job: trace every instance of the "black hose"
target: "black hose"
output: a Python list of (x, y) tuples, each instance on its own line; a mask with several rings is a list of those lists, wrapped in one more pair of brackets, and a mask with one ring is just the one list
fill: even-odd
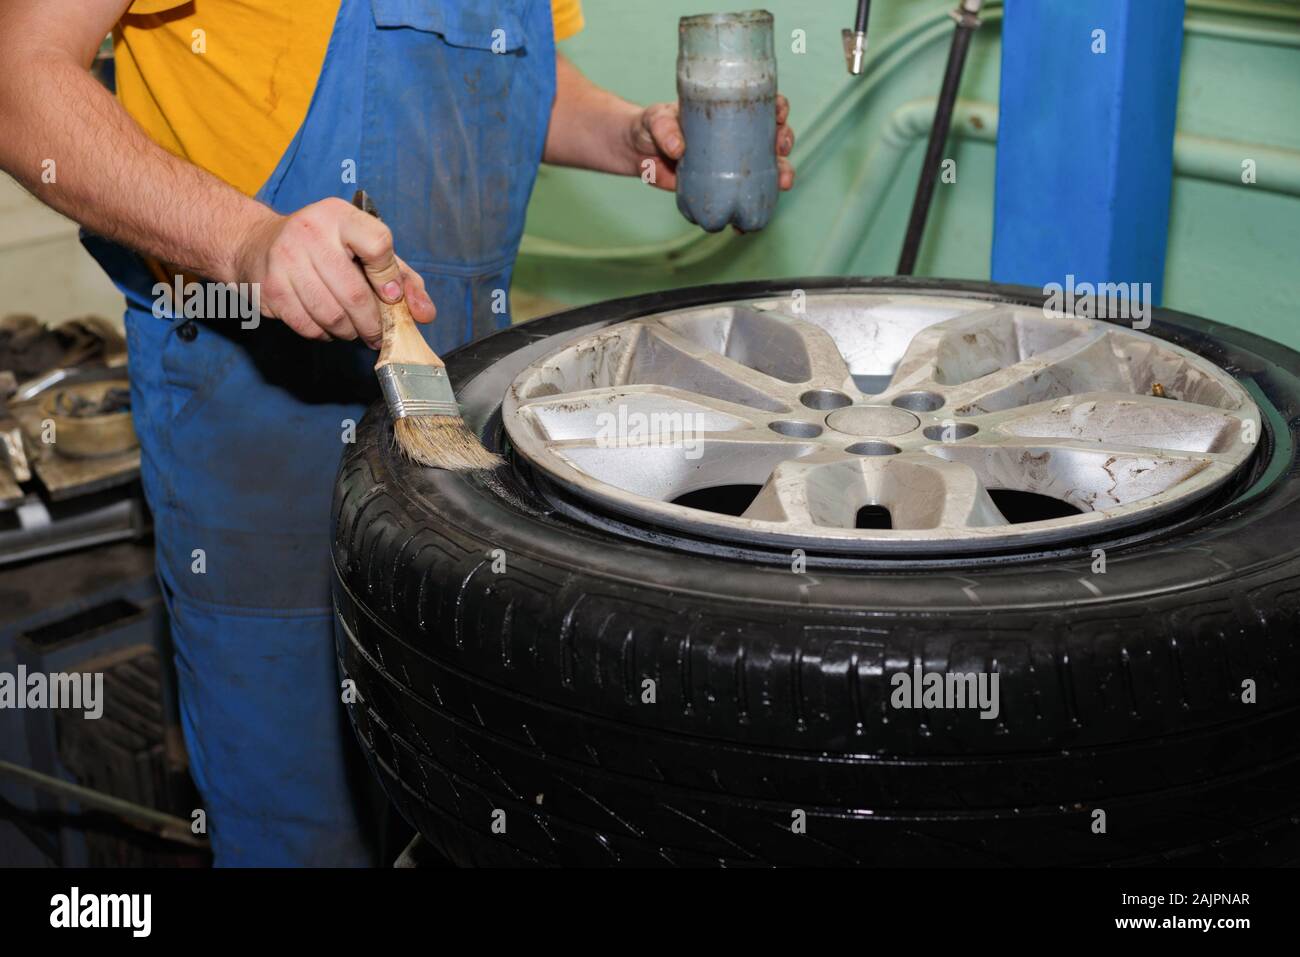
[(942, 85), (897, 269), (898, 275), (911, 275), (914, 270), (925, 228), (937, 178), (939, 166), (948, 136), (957, 95), (972, 34), (979, 25), (977, 17), (959, 8), (956, 26), (949, 52)]
[(855, 20), (854, 33), (866, 34), (869, 14), (870, 0), (858, 0), (857, 12)]

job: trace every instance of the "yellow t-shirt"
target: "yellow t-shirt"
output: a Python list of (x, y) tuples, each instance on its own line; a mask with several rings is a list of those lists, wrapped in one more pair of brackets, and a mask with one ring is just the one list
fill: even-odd
[[(210, 172), (250, 196), (267, 180), (306, 116), (338, 10), (336, 0), (135, 0), (113, 31), (118, 100), (154, 141), (169, 151)], [(580, 0), (550, 0), (556, 39), (569, 38), (584, 26)]]

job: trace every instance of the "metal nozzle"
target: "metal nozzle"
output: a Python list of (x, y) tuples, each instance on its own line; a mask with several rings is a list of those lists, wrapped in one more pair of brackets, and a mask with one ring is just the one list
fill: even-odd
[(959, 25), (972, 29), (977, 28), (982, 24), (978, 16), (983, 0), (959, 0), (957, 8), (948, 15)]
[(460, 410), (449, 379), (443, 367), (437, 366), (389, 363), (378, 368), (376, 374), (389, 409), (394, 418), (414, 416), (460, 416)]
[(844, 51), (848, 72), (853, 75), (862, 75), (867, 45), (866, 32), (855, 32), (845, 28), (842, 32)]
[(867, 43), (867, 33), (869, 16), (870, 0), (858, 0), (853, 27), (842, 31), (843, 46), (848, 72), (856, 76), (863, 73)]

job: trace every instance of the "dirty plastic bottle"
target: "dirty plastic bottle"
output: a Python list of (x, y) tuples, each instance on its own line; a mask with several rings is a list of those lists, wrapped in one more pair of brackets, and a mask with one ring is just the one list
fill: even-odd
[(773, 34), (773, 15), (765, 10), (736, 13), (684, 16), (679, 22), (679, 49), (677, 77), (681, 124), (687, 146), (677, 168), (677, 205), (683, 216), (710, 232), (720, 231), (730, 222), (746, 232), (762, 229), (772, 217), (778, 193), (778, 172), (775, 153), (777, 75)]

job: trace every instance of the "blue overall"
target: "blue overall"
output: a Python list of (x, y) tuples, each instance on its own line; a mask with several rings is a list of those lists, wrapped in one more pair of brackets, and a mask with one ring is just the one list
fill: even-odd
[[(334, 476), (350, 427), (378, 393), (372, 369), (375, 354), (357, 343), (303, 341), (272, 319), (245, 330), (238, 319), (157, 318), (153, 313), (155, 280), (138, 256), (89, 235), (84, 240), (127, 297), (126, 324), (135, 426), (143, 449), (143, 487), (155, 517), (158, 571), (170, 614), (185, 737), (218, 865), (356, 865), (372, 863), (353, 793), (357, 773), (333, 654), (329, 561), (329, 518)], [(422, 275), (439, 314), (425, 335), (439, 353), (508, 324), (502, 305), (523, 228), (525, 208), (541, 157), (555, 86), (553, 26), (548, 0), (342, 0), (309, 113), (258, 197), (281, 213), (365, 187), (394, 233), (397, 254)]]

